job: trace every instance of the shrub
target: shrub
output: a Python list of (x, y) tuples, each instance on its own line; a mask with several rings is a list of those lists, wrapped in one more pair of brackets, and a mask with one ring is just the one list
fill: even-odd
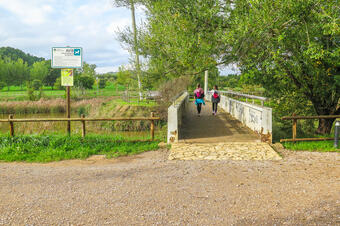
[(32, 87), (27, 87), (27, 93), (29, 100), (34, 101), (40, 100), (42, 97), (43, 93), (41, 87), (39, 90), (35, 90), (35, 88), (31, 86)]
[(53, 88), (57, 90), (62, 90), (66, 88), (63, 86), (61, 86), (61, 79), (62, 78), (58, 77), (55, 82)]
[(35, 91), (39, 90), (42, 86), (42, 82), (40, 80), (36, 79), (32, 81), (32, 87)]
[(159, 115), (164, 121), (167, 117), (167, 110), (169, 106), (176, 96), (177, 95), (181, 92), (185, 91), (190, 83), (191, 83), (191, 78), (188, 76), (184, 76), (171, 80), (164, 83), (159, 87), (160, 97), (156, 99), (158, 106), (157, 115)]

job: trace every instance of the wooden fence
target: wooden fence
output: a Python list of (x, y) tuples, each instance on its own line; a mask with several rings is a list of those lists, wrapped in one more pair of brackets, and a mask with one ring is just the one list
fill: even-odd
[[(82, 137), (85, 137), (86, 133), (86, 121), (134, 121), (138, 120), (145, 121), (150, 121), (151, 123), (150, 130), (151, 140), (155, 140), (154, 139), (155, 121), (161, 119), (159, 117), (155, 117), (153, 112), (152, 111), (150, 117), (128, 117), (106, 118), (87, 118), (83, 115), (82, 114), (80, 118), (38, 118), (20, 119), (16, 119), (11, 115), (10, 114), (8, 119), (0, 119), (0, 124), (1, 122), (5, 123), (9, 123), (10, 135), (14, 136), (15, 132), (14, 131), (14, 123), (36, 122), (62, 122), (64, 121), (69, 122), (80, 121), (82, 124)], [(70, 136), (71, 131), (71, 127), (67, 126), (67, 131)]]
[(293, 114), (292, 116), (286, 116), (281, 119), (284, 120), (292, 120), (292, 139), (280, 139), (280, 143), (281, 142), (293, 141), (291, 142), (300, 141), (319, 141), (330, 140), (334, 140), (334, 138), (296, 138), (297, 136), (297, 120), (304, 119), (329, 119), (336, 118), (334, 119), (340, 118), (340, 115), (329, 115), (311, 116), (297, 116)]

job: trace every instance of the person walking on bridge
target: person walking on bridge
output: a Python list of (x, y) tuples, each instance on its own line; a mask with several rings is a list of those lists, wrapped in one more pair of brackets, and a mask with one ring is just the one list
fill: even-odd
[(203, 89), (202, 89), (200, 84), (197, 84), (197, 88), (194, 91), (195, 105), (196, 103), (197, 108), (198, 116), (200, 116), (201, 108), (202, 108), (202, 104), (205, 105), (204, 98), (204, 93)]
[(220, 96), (218, 90), (218, 86), (216, 85), (213, 86), (215, 87), (211, 90), (211, 94), (212, 110), (212, 114), (215, 115), (217, 114), (217, 108), (218, 104), (220, 101)]

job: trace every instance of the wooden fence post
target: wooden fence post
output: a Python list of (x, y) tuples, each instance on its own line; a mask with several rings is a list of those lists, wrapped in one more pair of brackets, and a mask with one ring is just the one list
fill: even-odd
[[(85, 137), (86, 135), (86, 129), (85, 120), (80, 121), (82, 122), (82, 137)], [(81, 116), (82, 119), (85, 119), (85, 115), (83, 113)]]
[[(10, 127), (10, 136), (13, 137), (14, 135), (14, 123), (11, 121), (9, 121)], [(9, 116), (9, 120), (13, 119), (13, 115), (11, 113)]]
[[(154, 126), (154, 120), (151, 120), (151, 128), (150, 126), (151, 134), (151, 139), (153, 142), (154, 138), (154, 128), (155, 124)], [(151, 112), (151, 116), (153, 119), (154, 115), (154, 112)]]
[[(70, 110), (70, 86), (67, 86), (66, 88), (67, 98), (66, 96), (67, 102), (66, 110), (67, 116), (67, 118), (70, 118), (71, 113), (70, 112), (71, 108)], [(67, 121), (67, 132), (70, 137), (71, 131), (71, 121)]]
[[(292, 138), (295, 139), (296, 139), (297, 133), (297, 119), (293, 119), (292, 130)], [(296, 116), (295, 112), (294, 114), (293, 112), (292, 116)]]

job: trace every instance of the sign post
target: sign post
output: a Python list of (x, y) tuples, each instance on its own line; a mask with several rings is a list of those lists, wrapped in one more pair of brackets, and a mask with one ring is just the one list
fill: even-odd
[[(66, 115), (68, 119), (71, 115), (70, 102), (70, 87), (73, 86), (73, 68), (82, 68), (82, 47), (53, 47), (52, 49), (51, 68), (61, 68), (61, 85), (66, 87)], [(69, 136), (71, 133), (71, 123), (69, 120), (67, 123), (67, 132)]]

